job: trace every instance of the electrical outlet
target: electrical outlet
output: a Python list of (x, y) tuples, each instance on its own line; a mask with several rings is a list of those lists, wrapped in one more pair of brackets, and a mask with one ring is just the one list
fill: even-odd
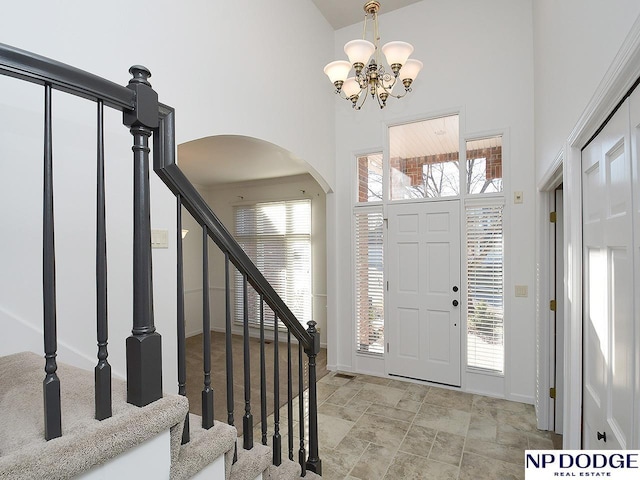
[(523, 192), (521, 191), (515, 191), (514, 194), (514, 204), (522, 204), (523, 202)]

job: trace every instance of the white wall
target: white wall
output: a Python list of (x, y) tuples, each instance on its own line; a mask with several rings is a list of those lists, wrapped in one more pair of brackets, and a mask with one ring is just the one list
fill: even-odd
[[(310, 168), (331, 186), (334, 182), (333, 147), (333, 109), (330, 93), (310, 95), (325, 86), (322, 75), (306, 75), (321, 70), (332, 49), (332, 30), (311, 2), (294, 0), (214, 2), (199, 0), (179, 3), (167, 0), (130, 2), (121, 0), (98, 4), (75, 0), (36, 1), (5, 4), (0, 20), (1, 42), (44, 55), (105, 77), (123, 85), (129, 81), (128, 67), (140, 63), (152, 70), (151, 83), (159, 93), (160, 101), (176, 108), (177, 143), (215, 134), (240, 134), (260, 138), (282, 146), (310, 164)], [(2, 79), (0, 118), (2, 141), (3, 184), (0, 216), (13, 233), (2, 237), (3, 266), (0, 283), (0, 309), (3, 322), (17, 318), (38, 327), (41, 320), (41, 142), (41, 97), (27, 97), (23, 91), (42, 92), (35, 86), (21, 86), (14, 80)], [(95, 355), (93, 255), (94, 219), (93, 108), (72, 102), (70, 113), (56, 112), (55, 134), (56, 190), (60, 196), (56, 202), (60, 339), (80, 351), (90, 365)], [(116, 372), (124, 373), (124, 340), (131, 328), (131, 140), (118, 115), (112, 114), (108, 135), (107, 207), (109, 238), (110, 359)], [(154, 251), (154, 265), (156, 326), (164, 338), (165, 391), (175, 391), (175, 200), (152, 174), (152, 228), (169, 229), (170, 249)], [(54, 106), (63, 103), (63, 94), (54, 95)], [(309, 49), (310, 55), (297, 55)], [(64, 148), (62, 136), (69, 142)]]
[(535, 74), (535, 134), (536, 174), (538, 181), (544, 176), (590, 100), (640, 12), (640, 3), (635, 0), (564, 0), (560, 2), (552, 0), (534, 0), (533, 5), (534, 18)]
[[(534, 4), (536, 171), (537, 180), (541, 186), (550, 180), (555, 158), (563, 158), (565, 247), (564, 370), (564, 448), (579, 448), (581, 444), (582, 359), (581, 262), (582, 239), (581, 218), (581, 158), (580, 149), (603, 121), (638, 75), (638, 39), (640, 6), (637, 2), (617, 0), (604, 3), (596, 0), (555, 2), (550, 0), (538, 0)], [(541, 272), (549, 271), (548, 259), (549, 255), (544, 233), (538, 233), (538, 267)], [(547, 203), (544, 192), (539, 194), (540, 223), (545, 221)], [(545, 361), (548, 357), (543, 344), (541, 352), (541, 384), (545, 384)], [(540, 295), (544, 299), (548, 284), (543, 274), (541, 278)], [(543, 332), (546, 327), (544, 320), (538, 325)], [(547, 317), (543, 309), (539, 314), (541, 320)], [(546, 416), (543, 407), (541, 416), (543, 421)], [(543, 223), (540, 232), (546, 229)]]
[[(216, 186), (202, 191), (209, 205), (229, 231), (233, 232), (235, 223), (233, 212), (234, 206), (259, 202), (306, 198), (311, 199), (312, 221), (312, 319), (317, 322), (321, 333), (321, 345), (326, 345), (327, 308), (326, 233), (325, 192), (309, 174), (281, 178)], [(202, 332), (202, 228), (193, 221), (189, 214), (185, 212), (183, 224), (190, 230), (185, 240), (185, 303), (187, 336)], [(214, 330), (221, 331), (225, 330), (224, 257), (216, 246), (210, 243), (209, 251), (210, 265), (210, 283), (211, 325)], [(234, 331), (242, 333), (241, 326), (233, 325)], [(233, 266), (232, 268), (231, 286), (233, 289)]]
[[(504, 131), (508, 147), (505, 152), (506, 237), (507, 241), (505, 294), (506, 298), (507, 354), (505, 384), (492, 394), (528, 402), (533, 402), (535, 365), (534, 350), (534, 297), (514, 299), (514, 284), (528, 285), (531, 293), (534, 285), (534, 223), (533, 104), (533, 59), (531, 2), (524, 0), (436, 0), (421, 2), (380, 16), (381, 43), (402, 38), (415, 46), (413, 57), (423, 60), (425, 66), (414, 85), (414, 91), (402, 100), (389, 99), (387, 108), (381, 111), (374, 105), (366, 105), (361, 112), (353, 111), (347, 101), (336, 100), (336, 170), (342, 172), (336, 179), (336, 193), (328, 197), (333, 204), (329, 206), (328, 225), (335, 225), (335, 256), (330, 255), (330, 298), (335, 294), (335, 304), (330, 301), (329, 330), (335, 329), (336, 352), (331, 350), (333, 336), (329, 340), (329, 365), (349, 371), (367, 368), (361, 359), (353, 354), (353, 333), (351, 257), (351, 230), (354, 153), (385, 148), (386, 125), (400, 121), (426, 118), (435, 114), (461, 111), (461, 131), (471, 136), (485, 132)], [(335, 57), (343, 58), (342, 48), (345, 42), (361, 35), (362, 24), (336, 31)], [(513, 191), (523, 191), (525, 204), (512, 206)]]

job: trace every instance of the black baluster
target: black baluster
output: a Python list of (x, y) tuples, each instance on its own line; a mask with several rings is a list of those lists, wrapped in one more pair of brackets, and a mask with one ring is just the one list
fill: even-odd
[(287, 329), (287, 385), (288, 399), (287, 403), (288, 421), (288, 442), (289, 458), (292, 462), (294, 458), (293, 449), (293, 399), (292, 376), (292, 362), (291, 339), (291, 332)]
[(278, 319), (277, 314), (274, 314), (274, 429), (272, 450), (273, 456), (272, 464), (278, 467), (281, 463), (281, 445), (280, 422), (280, 403), (279, 380), (279, 336)]
[(129, 71), (133, 76), (127, 87), (135, 92), (136, 106), (135, 110), (124, 112), (124, 123), (129, 127), (134, 140), (132, 149), (134, 161), (133, 246), (133, 322), (132, 335), (126, 339), (127, 377), (127, 401), (138, 406), (144, 406), (162, 397), (162, 367), (161, 338), (154, 325), (153, 304), (149, 176), (149, 139), (153, 129), (158, 127), (158, 105), (157, 96), (147, 79), (152, 75), (144, 66), (132, 66)]
[(320, 336), (317, 330), (315, 321), (306, 322), (309, 327), (307, 330), (312, 339), (312, 350), (307, 351), (309, 366), (309, 457), (307, 461), (307, 468), (317, 474), (322, 476), (322, 464), (319, 457), (318, 444), (318, 432), (317, 415), (318, 411), (317, 398), (316, 357), (320, 350)]
[[(177, 261), (177, 343), (178, 369), (178, 394), (186, 397), (186, 345), (185, 322), (184, 291), (183, 256), (182, 217), (182, 199), (181, 195), (177, 195), (177, 219), (176, 223), (177, 233), (176, 237), (177, 253), (176, 257)], [(184, 423), (181, 443), (186, 445), (190, 440), (190, 436), (189, 413), (187, 412)]]
[(250, 405), (251, 397), (250, 388), (251, 390), (250, 371), (249, 330), (248, 307), (248, 293), (247, 276), (243, 273), (243, 327), (244, 343), (244, 387), (245, 409), (245, 413), (243, 417), (243, 448), (248, 450), (253, 448), (253, 418)]
[[(232, 327), (231, 318), (231, 305), (230, 282), (230, 275), (229, 254), (225, 251), (225, 331), (226, 353), (226, 370), (227, 392), (228, 425), (234, 426), (234, 394), (233, 371), (232, 338), (231, 327)], [(237, 441), (234, 444), (234, 454), (233, 463), (237, 462)]]
[(105, 198), (104, 127), (104, 108), (102, 99), (97, 101), (97, 190), (96, 227), (96, 297), (98, 362), (94, 370), (95, 406), (95, 419), (101, 420), (111, 417), (112, 413), (111, 382), (111, 367), (107, 360), (108, 349), (107, 280)]
[(45, 367), (46, 376), (43, 382), (44, 420), (45, 439), (50, 440), (61, 436), (61, 416), (60, 383), (57, 373), (57, 364), (56, 360), (57, 350), (56, 288), (55, 277), (55, 253), (54, 230), (53, 185), (52, 116), (51, 111), (52, 89), (50, 84), (45, 84), (44, 127), (44, 168), (43, 201), (43, 316)]
[(209, 289), (208, 230), (206, 226), (203, 226), (203, 233), (202, 237), (203, 249), (203, 327), (203, 356), (204, 378), (204, 387), (202, 393), (202, 427), (208, 429), (212, 427), (214, 423), (213, 412), (213, 391), (211, 388), (211, 339)]
[(304, 424), (305, 420), (304, 411), (304, 382), (302, 356), (302, 346), (299, 342), (298, 347), (298, 363), (299, 399), (299, 454), (298, 461), (301, 467), (301, 476), (306, 476), (306, 462), (305, 439), (305, 428)]
[(267, 445), (267, 415), (266, 392), (266, 368), (265, 349), (264, 326), (264, 303), (262, 293), (259, 297), (260, 305), (260, 384), (261, 406), (261, 440), (263, 445)]

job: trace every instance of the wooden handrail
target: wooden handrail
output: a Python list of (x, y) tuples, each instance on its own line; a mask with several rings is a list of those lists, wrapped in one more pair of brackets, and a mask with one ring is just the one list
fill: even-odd
[(74, 67), (33, 53), (0, 43), (0, 70), (3, 74), (41, 85), (50, 84), (52, 88), (91, 100), (102, 99), (106, 105), (119, 110), (133, 110), (135, 106), (134, 92), (128, 88)]

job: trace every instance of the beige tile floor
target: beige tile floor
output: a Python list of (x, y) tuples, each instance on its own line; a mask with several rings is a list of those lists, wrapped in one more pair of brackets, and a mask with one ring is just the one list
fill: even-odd
[[(536, 429), (534, 409), (529, 405), (391, 379), (363, 375), (347, 376), (330, 372), (318, 382), (318, 420), (320, 455), (323, 465), (323, 479), (398, 480), (481, 480), (524, 479), (524, 449), (554, 449), (554, 443), (551, 434)], [(283, 456), (288, 452), (287, 427), (287, 406), (280, 409)], [(294, 403), (294, 459), (298, 451), (298, 399)], [(257, 426), (253, 436), (259, 441), (261, 427)]]

